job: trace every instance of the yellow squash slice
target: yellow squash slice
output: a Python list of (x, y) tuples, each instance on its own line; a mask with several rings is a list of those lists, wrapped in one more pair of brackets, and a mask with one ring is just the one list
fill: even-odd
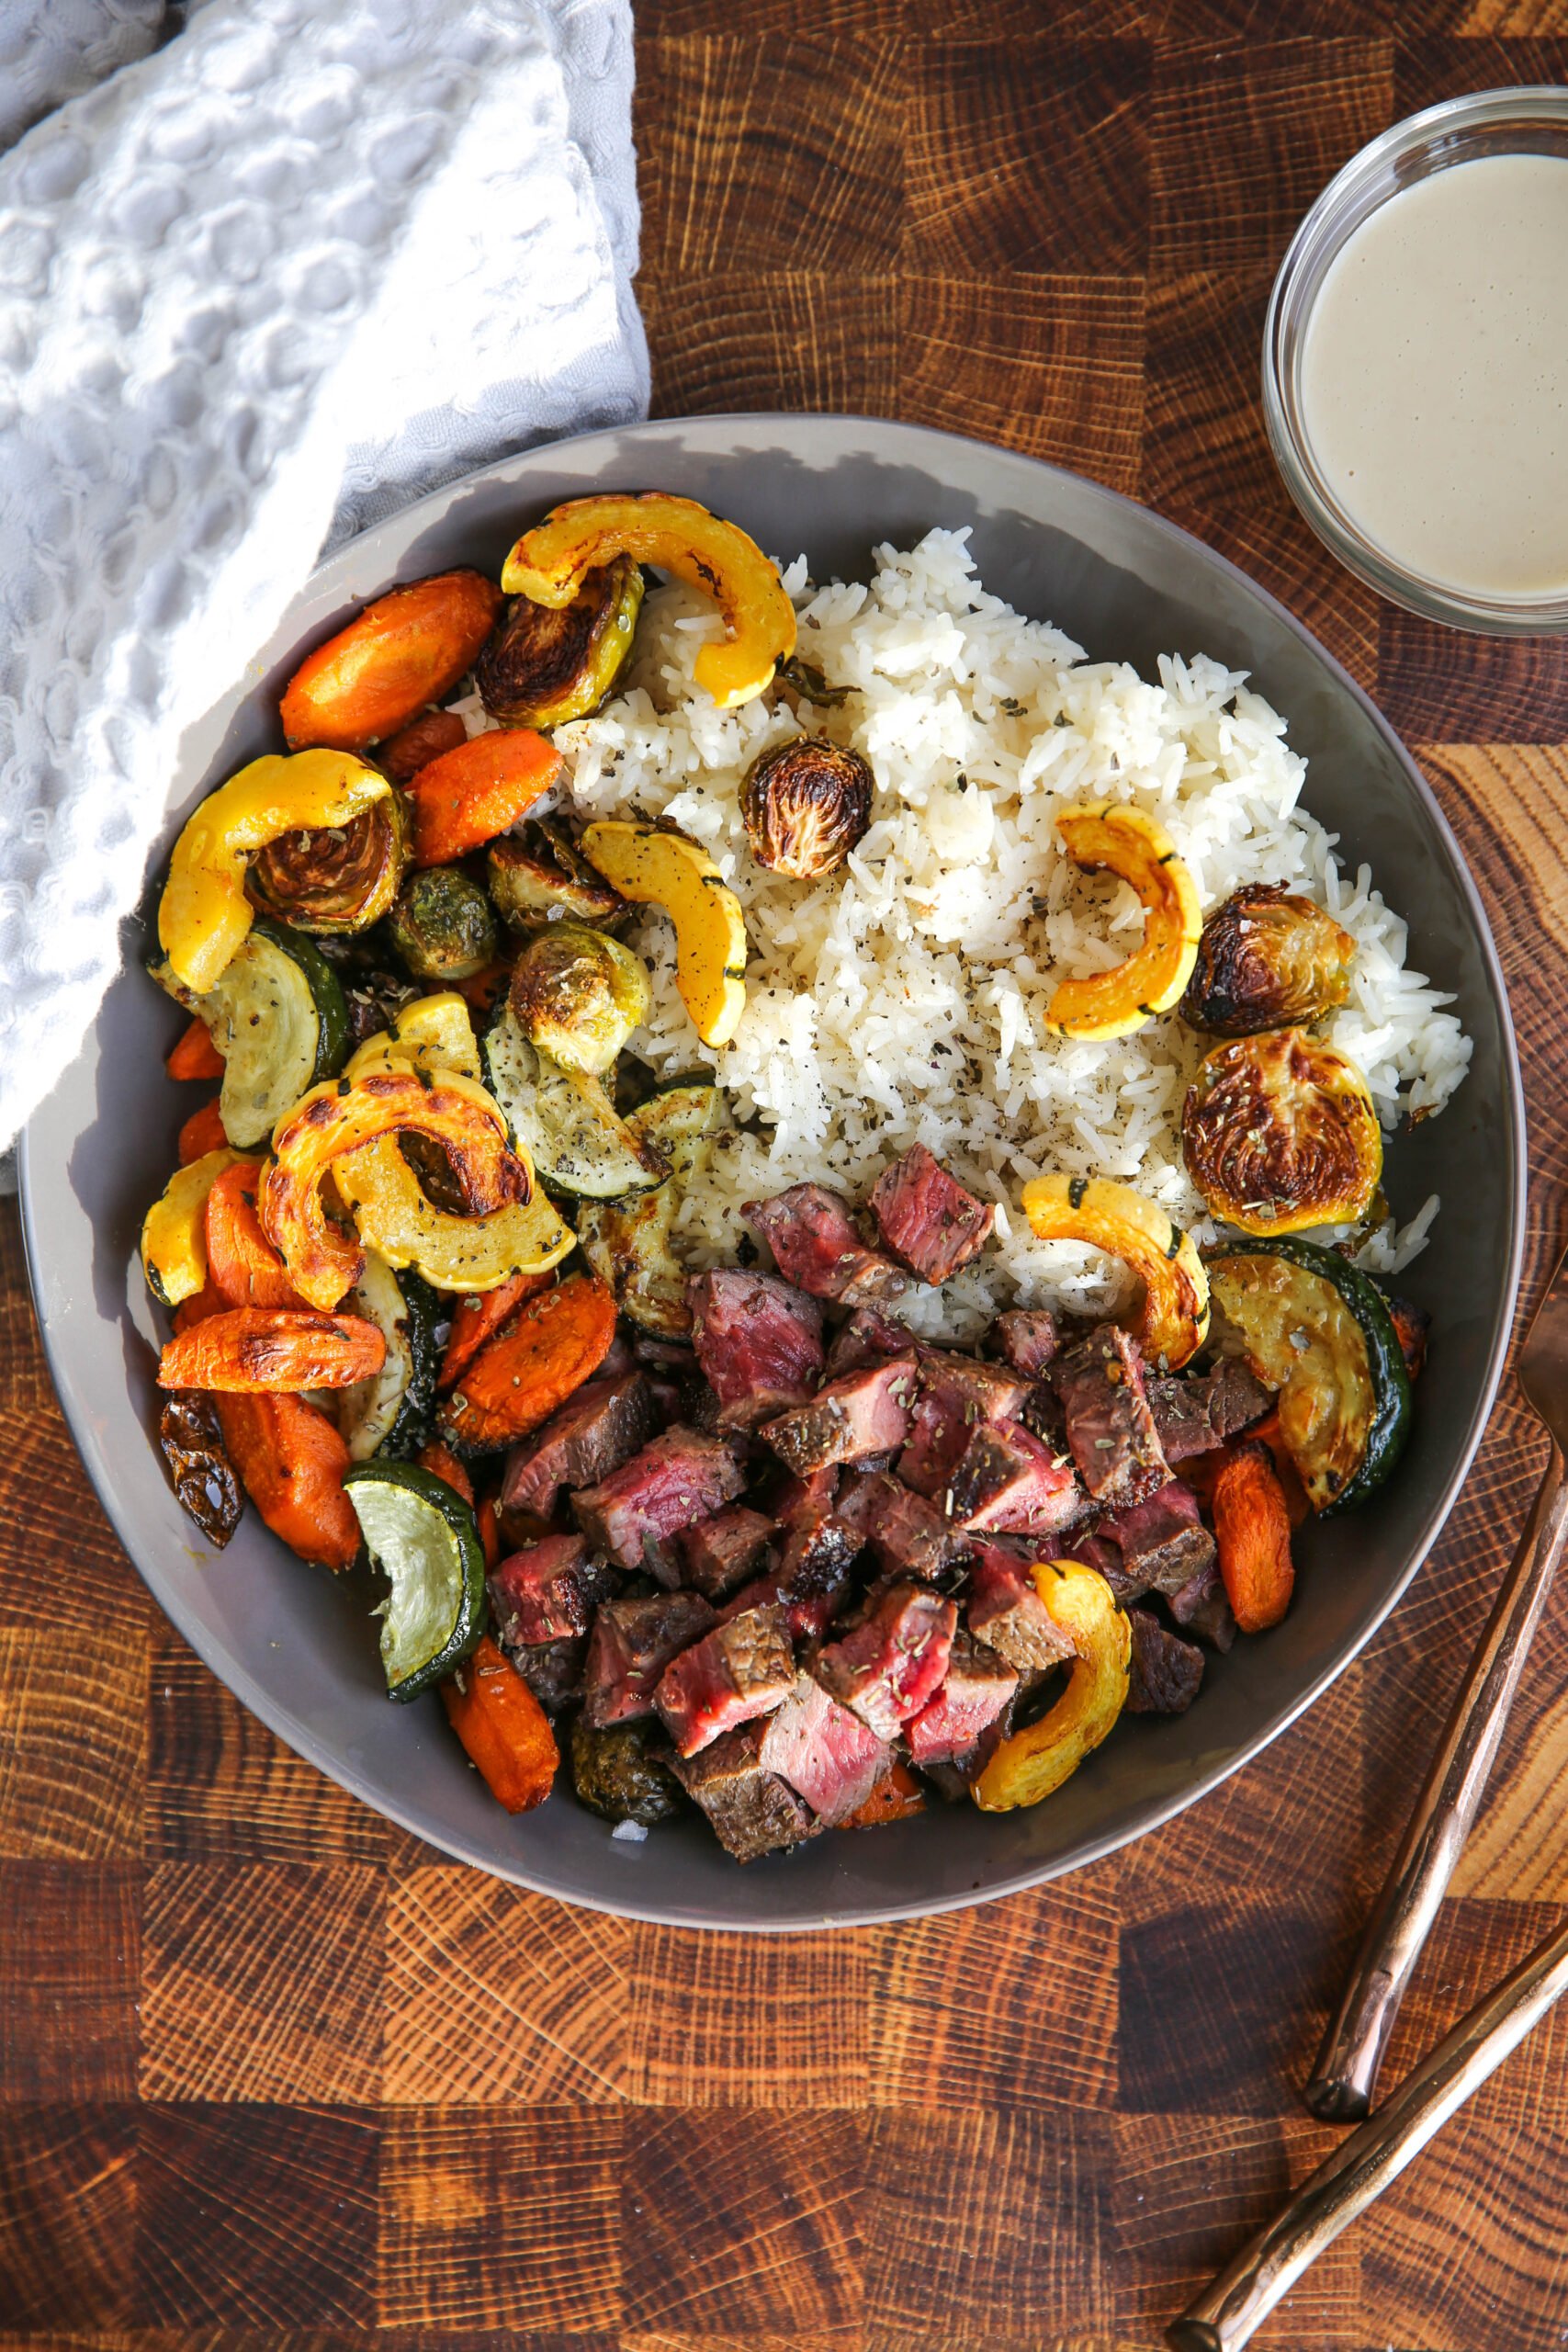
[(624, 555), (667, 571), (715, 600), (727, 626), (726, 640), (703, 647), (695, 662), (695, 678), (720, 707), (732, 707), (760, 695), (773, 681), (778, 663), (795, 652), (795, 614), (775, 567), (744, 531), (692, 500), (667, 493), (592, 495), (560, 504), (514, 545), (502, 571), (502, 591), (552, 608), (565, 607), (577, 595), (588, 572)]
[(1195, 961), (1202, 928), (1198, 895), (1190, 876), (1163, 828), (1141, 810), (1119, 804), (1099, 803), (1066, 808), (1055, 820), (1069, 857), (1085, 871), (1111, 870), (1134, 889), (1145, 910), (1145, 937), (1136, 953), (1108, 972), (1064, 980), (1055, 991), (1046, 1011), (1046, 1026), (1060, 1035), (1101, 1041), (1132, 1033), (1180, 1001)]
[(396, 1065), (412, 1068), (434, 1078), (438, 1071), (453, 1071), (475, 1083), (482, 1083), (480, 1059), (467, 1001), (456, 990), (433, 993), (403, 1005), (387, 1028), (367, 1038), (349, 1059), (344, 1073), (352, 1084), (371, 1069)]
[(626, 900), (660, 905), (673, 921), (677, 949), (677, 987), (699, 1036), (709, 1046), (719, 1046), (732, 1039), (745, 1005), (746, 933), (740, 903), (704, 849), (682, 834), (614, 820), (587, 826), (579, 847), (588, 861)]
[(1047, 1612), (1071, 1641), (1075, 1651), (1066, 1690), (1037, 1722), (1004, 1739), (972, 1788), (973, 1800), (983, 1811), (998, 1812), (1035, 1804), (1057, 1790), (1111, 1730), (1124, 1704), (1129, 1688), (1130, 1625), (1103, 1576), (1072, 1560), (1034, 1563), (1030, 1571)]
[(1210, 1317), (1209, 1279), (1190, 1237), (1174, 1224), (1167, 1211), (1131, 1187), (1111, 1180), (1054, 1174), (1032, 1181), (1023, 1191), (1021, 1204), (1034, 1234), (1042, 1239), (1079, 1241), (1122, 1261), (1144, 1283), (1145, 1294), (1137, 1333), (1144, 1353), (1159, 1367), (1172, 1371), (1188, 1362), (1206, 1338)]
[(145, 1217), (141, 1235), (141, 1256), (145, 1277), (155, 1299), (171, 1308), (201, 1291), (207, 1282), (208, 1267), (205, 1236), (205, 1208), (212, 1185), (226, 1168), (249, 1156), (231, 1148), (218, 1148), (178, 1170)]
[(388, 780), (352, 752), (316, 749), (288, 755), (267, 755), (248, 764), (199, 805), (178, 837), (159, 909), (159, 939), (176, 980), (198, 995), (212, 989), (251, 930), (254, 911), (244, 888), (248, 861), (254, 853), (288, 834), (348, 825), (392, 790)]

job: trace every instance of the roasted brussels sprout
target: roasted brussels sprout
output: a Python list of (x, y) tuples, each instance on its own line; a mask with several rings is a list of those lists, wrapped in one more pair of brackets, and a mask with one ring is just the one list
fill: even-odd
[(246, 879), (246, 893), (258, 910), (307, 933), (328, 935), (357, 933), (381, 919), (391, 909), (406, 872), (409, 855), (407, 803), (396, 790), (341, 826), (286, 833), (264, 846), (251, 862)]
[(573, 600), (557, 609), (517, 596), (476, 666), (476, 682), (488, 711), (505, 724), (550, 729), (590, 714), (607, 697), (630, 654), (644, 588), (640, 567), (630, 556), (621, 555), (607, 565), (589, 571)]
[(564, 828), (548, 820), (526, 821), (519, 835), (505, 834), (489, 846), (486, 877), (492, 900), (504, 920), (519, 929), (532, 929), (567, 915), (602, 929), (616, 928), (631, 915), (631, 907), (583, 857)]
[(519, 955), (511, 980), (510, 1003), (521, 1027), (536, 1049), (563, 1069), (595, 1076), (606, 1071), (649, 1010), (650, 991), (647, 970), (637, 956), (608, 934), (577, 922), (562, 922), (539, 933)]
[(1319, 906), (1279, 885), (1259, 885), (1236, 890), (1204, 923), (1191, 976), (1178, 1010), (1189, 1025), (1220, 1036), (1240, 1036), (1310, 1023), (1347, 1001), (1355, 939)]
[(404, 885), (388, 920), (388, 937), (410, 970), (421, 978), (448, 982), (471, 978), (494, 958), (497, 942), (493, 914), (483, 889), (457, 868), (439, 866), (417, 871)]
[(570, 1740), (574, 1790), (581, 1803), (611, 1822), (632, 1821), (649, 1827), (675, 1814), (679, 1804), (679, 1790), (672, 1772), (650, 1752), (651, 1733), (649, 1724), (632, 1722), (595, 1729), (581, 1713), (574, 1718)]
[(811, 880), (833, 873), (863, 837), (870, 825), (874, 777), (861, 754), (821, 737), (799, 737), (764, 751), (751, 764), (742, 786), (741, 811), (752, 855), (762, 867), (795, 879)]
[(1226, 1043), (1206, 1057), (1187, 1095), (1182, 1120), (1183, 1151), (1188, 1170), (1213, 1216), (1256, 1236), (1278, 1235), (1359, 1218), (1379, 1185), (1382, 1155), (1381, 1130), (1365, 1080), (1351, 1061), (1301, 1029), (1286, 1029)]

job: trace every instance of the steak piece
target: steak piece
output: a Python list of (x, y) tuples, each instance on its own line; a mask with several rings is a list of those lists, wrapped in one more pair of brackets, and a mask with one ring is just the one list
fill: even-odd
[(828, 1383), (811, 1400), (765, 1423), (759, 1433), (796, 1476), (903, 1445), (909, 1430), (909, 1407), (915, 1392), (916, 1363), (912, 1354), (889, 1359)]
[(681, 1591), (606, 1601), (596, 1611), (584, 1671), (584, 1714), (595, 1728), (652, 1714), (654, 1690), (666, 1668), (681, 1650), (710, 1631), (716, 1621), (712, 1608), (698, 1593)]
[(1142, 1501), (1101, 1517), (1099, 1532), (1115, 1543), (1122, 1552), (1123, 1574), (1140, 1590), (1151, 1589), (1168, 1595), (1182, 1589), (1215, 1557), (1214, 1539), (1201, 1521), (1197, 1495), (1179, 1480), (1173, 1479)]
[(1145, 1394), (1140, 1351), (1127, 1333), (1106, 1322), (1055, 1362), (1050, 1375), (1064, 1409), (1068, 1447), (1089, 1494), (1110, 1510), (1138, 1502), (1168, 1480), (1169, 1474)]
[(738, 1860), (746, 1862), (796, 1844), (813, 1832), (813, 1815), (781, 1776), (764, 1767), (760, 1758), (767, 1726), (754, 1721), (722, 1736), (692, 1758), (675, 1758), (672, 1768), (687, 1792), (707, 1816), (723, 1847)]
[(1074, 1533), (1054, 1548), (1056, 1557), (1074, 1560), (1103, 1576), (1117, 1601), (1124, 1606), (1147, 1589), (1135, 1574), (1128, 1572), (1117, 1545), (1093, 1533)]
[(587, 1634), (594, 1607), (612, 1594), (615, 1579), (604, 1560), (591, 1558), (581, 1536), (558, 1535), (520, 1549), (500, 1562), (488, 1578), (489, 1598), (498, 1642), (508, 1652)]
[(1073, 1655), (1071, 1639), (1054, 1621), (1039, 1595), (1027, 1558), (987, 1541), (974, 1546), (965, 1615), (971, 1634), (1021, 1671), (1048, 1668)]
[(914, 1343), (908, 1326), (869, 1306), (857, 1307), (829, 1345), (826, 1372), (829, 1380), (908, 1351)]
[(919, 1712), (939, 1687), (946, 1671), (958, 1616), (953, 1603), (919, 1585), (901, 1581), (887, 1589), (865, 1620), (840, 1641), (823, 1647), (815, 1663), (814, 1673), (831, 1696), (854, 1711), (879, 1738), (891, 1741), (901, 1725)]
[(573, 1514), (590, 1544), (624, 1567), (670, 1576), (667, 1541), (738, 1497), (746, 1480), (728, 1444), (678, 1424), (650, 1442), (607, 1478), (570, 1497)]
[(592, 1486), (620, 1467), (655, 1433), (658, 1422), (653, 1389), (642, 1373), (635, 1370), (620, 1378), (597, 1378), (578, 1390), (537, 1431), (513, 1447), (507, 1457), (501, 1503), (507, 1510), (526, 1510), (547, 1520), (553, 1513), (561, 1488)]
[(977, 1642), (961, 1627), (954, 1635), (946, 1675), (931, 1702), (908, 1724), (905, 1734), (912, 1761), (923, 1768), (931, 1764), (961, 1762), (969, 1757), (990, 1726), (1004, 1713), (1018, 1690), (1019, 1675), (993, 1649)]
[(768, 1717), (760, 1750), (761, 1763), (786, 1781), (807, 1803), (821, 1826), (833, 1826), (864, 1804), (893, 1761), (889, 1749), (856, 1714), (835, 1701), (810, 1674), (801, 1672), (789, 1697)]
[(1216, 1555), (1185, 1585), (1167, 1598), (1170, 1612), (1179, 1625), (1193, 1632), (1222, 1653), (1231, 1649), (1237, 1629), (1220, 1572)]
[(1124, 1704), (1127, 1713), (1169, 1714), (1184, 1713), (1196, 1698), (1204, 1672), (1202, 1651), (1163, 1626), (1152, 1611), (1134, 1607), (1126, 1612), (1131, 1632), (1129, 1690)]
[(511, 1662), (547, 1713), (555, 1714), (577, 1701), (582, 1694), (587, 1641), (581, 1636), (561, 1638), (508, 1651)]
[(1035, 1535), (1055, 1534), (1083, 1517), (1084, 1500), (1070, 1462), (1060, 1462), (1036, 1436), (1020, 1422), (979, 1427), (972, 1434), (942, 1499), (954, 1522), (970, 1531), (1020, 1532)]
[(924, 1146), (917, 1143), (877, 1179), (869, 1204), (883, 1240), (894, 1259), (928, 1284), (942, 1285), (980, 1252), (991, 1232), (997, 1212), (961, 1186)]
[(976, 1426), (1014, 1419), (1030, 1395), (1030, 1383), (1004, 1367), (950, 1351), (925, 1348), (918, 1350), (919, 1384), (908, 1439), (896, 1468), (901, 1480), (921, 1495), (938, 1497), (943, 1494)]
[(948, 1521), (933, 1503), (886, 1472), (861, 1475), (845, 1492), (839, 1505), (839, 1516), (862, 1531), (883, 1571), (936, 1583), (951, 1562), (954, 1540)]
[(678, 1541), (687, 1583), (716, 1603), (759, 1572), (777, 1531), (773, 1520), (742, 1504), (736, 1504), (682, 1532)]
[(824, 1514), (813, 1522), (800, 1524), (788, 1534), (779, 1565), (737, 1594), (719, 1613), (722, 1621), (770, 1600), (784, 1606), (792, 1636), (798, 1641), (819, 1640), (837, 1612), (849, 1583), (851, 1570), (863, 1543), (860, 1532), (836, 1514)]
[(775, 1521), (787, 1532), (804, 1524), (813, 1524), (834, 1507), (841, 1473), (836, 1464), (798, 1476), (778, 1472), (776, 1485), (763, 1499)]
[(692, 1757), (723, 1733), (774, 1709), (793, 1690), (796, 1671), (785, 1611), (777, 1602), (762, 1604), (730, 1617), (677, 1656), (666, 1668), (654, 1691), (654, 1703), (681, 1756)]
[(993, 1326), (1005, 1361), (1015, 1371), (1031, 1381), (1037, 1381), (1058, 1351), (1058, 1333), (1055, 1317), (1047, 1310), (1015, 1309), (1001, 1314)]
[(1211, 1374), (1188, 1377), (1173, 1375), (1146, 1380), (1146, 1395), (1167, 1461), (1172, 1464), (1195, 1454), (1213, 1450), (1265, 1414), (1273, 1403), (1272, 1396), (1239, 1358), (1223, 1358)]
[(905, 1286), (905, 1276), (886, 1257), (865, 1247), (848, 1204), (839, 1194), (815, 1183), (800, 1183), (768, 1200), (744, 1204), (740, 1214), (748, 1225), (767, 1243), (784, 1279), (817, 1298), (857, 1306), (897, 1295)]
[(686, 1287), (694, 1322), (694, 1343), (702, 1372), (718, 1399), (720, 1427), (750, 1429), (810, 1396), (824, 1369), (821, 1308), (812, 1297), (773, 1276), (733, 1269), (718, 1269), (693, 1279)]

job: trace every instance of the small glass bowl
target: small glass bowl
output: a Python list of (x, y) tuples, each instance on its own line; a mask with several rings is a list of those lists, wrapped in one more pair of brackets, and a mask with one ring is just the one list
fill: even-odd
[(1287, 487), (1311, 527), (1348, 568), (1385, 597), (1415, 613), (1452, 627), (1487, 635), (1538, 635), (1568, 630), (1568, 594), (1513, 598), (1463, 591), (1408, 570), (1369, 537), (1338, 500), (1316, 463), (1302, 410), (1300, 378), (1305, 330), (1325, 276), (1351, 234), (1380, 206), (1405, 187), (1455, 164), (1494, 155), (1539, 154), (1568, 158), (1568, 87), (1540, 85), (1473, 93), (1439, 104), (1401, 121), (1361, 150), (1323, 191), (1301, 224), (1287, 252), (1272, 289), (1264, 333), (1262, 382), (1264, 415), (1270, 446)]

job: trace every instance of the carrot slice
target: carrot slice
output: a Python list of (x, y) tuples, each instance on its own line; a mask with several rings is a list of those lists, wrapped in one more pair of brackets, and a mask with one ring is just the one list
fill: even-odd
[(222, 1122), (219, 1102), (215, 1098), (195, 1112), (183, 1123), (178, 1138), (177, 1149), (180, 1165), (186, 1166), (213, 1150), (223, 1148), (230, 1142)]
[(296, 1309), (237, 1307), (207, 1317), (169, 1342), (163, 1351), (158, 1377), (160, 1386), (246, 1393), (346, 1387), (380, 1371), (386, 1356), (386, 1339), (375, 1325), (357, 1317)]
[(420, 867), (446, 864), (478, 848), (510, 828), (562, 774), (563, 759), (547, 740), (534, 729), (517, 728), (478, 735), (427, 763), (407, 786), (413, 812), (413, 863)]
[(420, 715), (378, 745), (376, 764), (396, 783), (404, 785), (434, 758), (466, 741), (468, 730), (461, 718), (447, 710), (430, 710)]
[(501, 1331), (517, 1309), (530, 1297), (553, 1285), (553, 1273), (513, 1274), (490, 1293), (461, 1297), (456, 1307), (436, 1387), (443, 1392), (453, 1386), (482, 1347)]
[(223, 1171), (209, 1191), (205, 1211), (205, 1233), (209, 1281), (231, 1307), (286, 1308), (303, 1309), (306, 1304), (290, 1282), (283, 1259), (265, 1237), (254, 1204), (262, 1170), (259, 1162), (239, 1162)]
[(165, 1071), (175, 1080), (220, 1080), (224, 1073), (224, 1060), (213, 1042), (206, 1023), (198, 1017), (193, 1017), (188, 1026), (165, 1058)]
[(615, 1333), (616, 1309), (613, 1295), (595, 1276), (578, 1274), (524, 1304), (512, 1329), (480, 1350), (445, 1402), (439, 1418), (442, 1437), (466, 1453), (494, 1451), (534, 1430), (592, 1374), (608, 1351)]
[(502, 955), (469, 978), (453, 982), (455, 989), (465, 1000), (473, 1012), (482, 1017), (488, 1016), (509, 987), (514, 962), (514, 956)]
[(472, 1481), (466, 1467), (447, 1447), (438, 1442), (432, 1442), (423, 1448), (417, 1457), (418, 1465), (446, 1483), (471, 1509), (474, 1504), (474, 1490)]
[(503, 601), (497, 585), (470, 569), (429, 577), (375, 599), (343, 630), (310, 654), (293, 675), (281, 700), (280, 715), (288, 749), (325, 746), (356, 751), (395, 732), (447, 693), (468, 670), (491, 632)]
[(1292, 1530), (1297, 1528), (1312, 1516), (1312, 1504), (1288, 1449), (1277, 1407), (1245, 1433), (1247, 1439), (1257, 1439), (1268, 1447), (1285, 1496)]
[(225, 1445), (249, 1498), (268, 1528), (302, 1558), (342, 1571), (351, 1566), (360, 1548), (359, 1522), (342, 1484), (351, 1462), (345, 1442), (323, 1412), (300, 1396), (221, 1393), (214, 1399)]
[(925, 1810), (925, 1796), (909, 1768), (897, 1758), (860, 1806), (836, 1826), (844, 1828), (866, 1828), (908, 1818)]
[(536, 1807), (549, 1794), (560, 1758), (553, 1731), (536, 1696), (488, 1634), (466, 1661), (439, 1687), (449, 1722), (494, 1795), (509, 1813), (517, 1814)]
[(487, 1496), (479, 1506), (476, 1516), (479, 1533), (488, 1572), (494, 1569), (502, 1555), (502, 1545), (496, 1505), (493, 1497)]
[(1295, 1577), (1291, 1552), (1291, 1525), (1285, 1493), (1266, 1443), (1247, 1442), (1230, 1451), (1214, 1481), (1213, 1513), (1221, 1575), (1239, 1629), (1246, 1633), (1261, 1632), (1280, 1622), (1289, 1606)]

